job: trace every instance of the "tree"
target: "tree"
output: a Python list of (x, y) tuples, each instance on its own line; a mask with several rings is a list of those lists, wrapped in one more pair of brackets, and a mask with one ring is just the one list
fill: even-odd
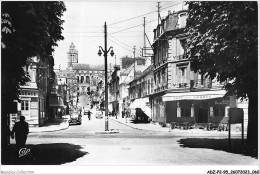
[(189, 35), (187, 42), (188, 54), (191, 61), (191, 66), (194, 70), (205, 74), (212, 79), (216, 77), (219, 82), (226, 82), (224, 86), (228, 93), (226, 94), (233, 94), (237, 96), (237, 98), (248, 98), (249, 102), (249, 116), (248, 121), (247, 144), (248, 146), (253, 145), (257, 151), (258, 135), (258, 62), (257, 58), (258, 54), (258, 9), (256, 1), (199, 1), (201, 2), (190, 1), (188, 3), (189, 15), (187, 21), (187, 31)]
[[(51, 55), (54, 50), (54, 46), (57, 46), (57, 41), (64, 39), (61, 34), (63, 29), (61, 26), (64, 22), (61, 18), (66, 8), (64, 2), (52, 1), (47, 2), (43, 1), (15, 1), (5, 1), (1, 3), (1, 15), (2, 17), (1, 22), (2, 26), (1, 51), (2, 64), (1, 70), (2, 80), (1, 84), (2, 104), (2, 113), (1, 117), (2, 131), (2, 138), (6, 137), (8, 132), (7, 119), (8, 113), (10, 113), (14, 100), (19, 100), (19, 90), (21, 85), (23, 85), (30, 80), (29, 75), (25, 72), (23, 68), (26, 64), (27, 59), (35, 56), (39, 56), (43, 59)], [(6, 144), (2, 139), (2, 147), (6, 147)]]

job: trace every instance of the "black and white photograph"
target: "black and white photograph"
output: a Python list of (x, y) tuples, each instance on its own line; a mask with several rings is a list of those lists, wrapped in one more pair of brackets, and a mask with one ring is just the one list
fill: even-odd
[(65, 0), (63, 1), (1, 1), (1, 175), (22, 174), (238, 174), (259, 174), (258, 141), (258, 18), (259, 1), (166, 1), (144, 0), (139, 1), (107, 0)]

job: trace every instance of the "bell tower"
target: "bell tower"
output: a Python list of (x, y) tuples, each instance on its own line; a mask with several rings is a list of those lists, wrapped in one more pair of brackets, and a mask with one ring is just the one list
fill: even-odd
[(74, 44), (72, 42), (71, 45), (68, 52), (67, 51), (68, 59), (68, 68), (72, 67), (72, 63), (78, 63), (78, 52), (75, 48)]

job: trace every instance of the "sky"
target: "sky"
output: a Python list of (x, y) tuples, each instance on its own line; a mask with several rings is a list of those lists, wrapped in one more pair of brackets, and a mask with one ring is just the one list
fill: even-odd
[[(158, 5), (157, 1), (123, 1), (119, 0), (115, 1), (87, 1), (64, 1), (67, 10), (66, 10), (61, 18), (65, 21), (62, 27), (64, 28), (62, 34), (65, 39), (61, 41), (59, 41), (54, 53), (55, 64), (54, 68), (57, 69), (67, 69), (67, 53), (72, 42), (75, 46), (78, 53), (78, 62), (88, 64), (104, 64), (104, 56), (98, 56), (98, 50), (100, 45), (104, 49), (104, 24), (107, 23), (107, 48), (112, 46), (115, 54), (114, 57), (108, 56), (108, 64), (119, 64), (120, 58), (125, 56), (134, 57), (134, 45), (136, 49), (135, 54), (136, 58), (141, 55), (141, 49), (144, 45), (144, 16), (146, 23), (145, 28), (149, 41), (146, 38), (146, 47), (149, 47), (149, 42), (153, 43), (153, 30), (158, 26)], [(160, 17), (166, 17), (169, 10), (174, 11), (183, 10), (183, 5), (182, 1), (160, 1)]]

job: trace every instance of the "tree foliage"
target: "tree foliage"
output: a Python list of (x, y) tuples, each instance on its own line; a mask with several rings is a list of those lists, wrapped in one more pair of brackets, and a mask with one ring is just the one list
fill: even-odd
[(2, 27), (2, 36), (1, 40), (2, 62), (2, 99), (5, 99), (5, 109), (7, 109), (9, 104), (18, 98), (19, 89), (20, 85), (24, 85), (29, 79), (29, 77), (22, 67), (26, 65), (26, 60), (31, 57), (39, 55), (43, 57), (51, 55), (54, 50), (54, 46), (57, 46), (57, 41), (64, 39), (62, 35), (62, 25), (64, 21), (61, 18), (66, 9), (63, 2), (48, 1), (50, 2), (38, 1), (32, 2), (20, 1), (13, 2), (11, 1), (6, 1), (1, 3), (2, 7), (1, 11), (2, 21), (1, 19)]
[(20, 86), (28, 82), (30, 78), (23, 68), (26, 64), (27, 59), (31, 57), (38, 56), (43, 59), (51, 55), (54, 50), (54, 46), (57, 46), (57, 41), (64, 39), (62, 35), (62, 25), (64, 21), (61, 18), (66, 8), (64, 2), (52, 1), (2, 1), (1, 4), (1, 44), (1, 90), (2, 105), (1, 110), (2, 113), (1, 118), (2, 144), (3, 148), (7, 145), (6, 142), (8, 136), (7, 115), (12, 107), (13, 100), (19, 100), (19, 92)]
[(187, 21), (187, 30), (189, 37), (187, 43), (189, 59), (191, 60), (191, 67), (196, 71), (204, 73), (211, 78), (217, 78), (218, 81), (225, 82), (224, 88), (228, 91), (228, 94), (234, 94), (238, 97), (247, 97), (249, 100), (249, 115), (248, 138), (257, 140), (257, 116), (258, 66), (258, 62), (257, 58), (258, 54), (258, 7), (256, 1), (188, 1), (189, 15)]

